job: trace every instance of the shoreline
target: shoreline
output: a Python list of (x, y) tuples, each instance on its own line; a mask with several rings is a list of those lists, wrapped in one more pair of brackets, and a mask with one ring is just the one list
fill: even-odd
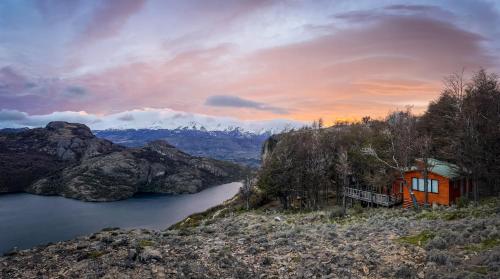
[[(145, 194), (123, 201), (104, 203), (91, 203), (55, 196), (50, 197), (21, 193), (0, 197), (4, 206), (0, 207), (0, 219), (10, 224), (0, 229), (0, 254), (7, 252), (17, 246), (20, 249), (28, 249), (32, 247), (88, 235), (98, 232), (105, 228), (114, 227), (125, 229), (137, 229), (162, 230), (184, 220), (194, 214), (199, 214), (215, 206), (219, 206), (229, 199), (233, 199), (238, 192), (241, 185), (238, 181), (209, 188), (194, 194), (173, 195), (161, 194)], [(40, 235), (28, 233), (28, 231), (40, 232)], [(19, 203), (25, 205), (18, 207)], [(42, 221), (45, 227), (41, 227)]]

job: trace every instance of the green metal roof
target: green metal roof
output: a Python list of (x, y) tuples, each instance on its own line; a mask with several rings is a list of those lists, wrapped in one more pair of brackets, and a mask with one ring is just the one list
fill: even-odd
[[(459, 173), (459, 167), (456, 165), (451, 163), (438, 160), (436, 159), (431, 158), (427, 159), (429, 170), (429, 171), (450, 179), (456, 178), (460, 176)], [(420, 170), (416, 167), (412, 167), (411, 170)], [(419, 161), (423, 162), (423, 159), (417, 159), (417, 161)]]

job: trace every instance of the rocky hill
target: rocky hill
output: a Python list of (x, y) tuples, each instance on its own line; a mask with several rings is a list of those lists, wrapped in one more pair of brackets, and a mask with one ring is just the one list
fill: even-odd
[(44, 128), (31, 129), (13, 133), (0, 133), (0, 193), (19, 192), (23, 191), (43, 195), (56, 195), (88, 201), (109, 201), (129, 198), (138, 192), (171, 193), (194, 193), (210, 186), (241, 179), (247, 169), (235, 164), (211, 159), (191, 156), (162, 141), (154, 141), (143, 147), (129, 148), (95, 137), (86, 125), (63, 122), (51, 122)]
[(22, 251), (14, 251), (0, 258), (0, 278), (7, 278), (500, 278), (500, 199), (492, 199), (477, 207), (451, 208), (438, 208), (431, 210), (417, 211), (401, 209), (351, 209), (348, 216), (342, 217), (334, 210), (300, 213), (260, 210), (244, 212), (225, 207), (218, 207), (194, 221), (192, 216), (172, 229), (163, 231), (107, 229), (92, 235)]

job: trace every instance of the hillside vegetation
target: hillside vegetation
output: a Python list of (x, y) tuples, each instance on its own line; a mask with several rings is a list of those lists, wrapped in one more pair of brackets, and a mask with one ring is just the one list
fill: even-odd
[(478, 207), (442, 208), (419, 212), (401, 209), (350, 209), (344, 218), (336, 209), (307, 212), (260, 210), (243, 211), (231, 206), (218, 207), (196, 217), (196, 221), (187, 220), (171, 229), (162, 231), (107, 229), (89, 236), (13, 253), (0, 259), (0, 277), (5, 278), (500, 278), (500, 198), (485, 200)]

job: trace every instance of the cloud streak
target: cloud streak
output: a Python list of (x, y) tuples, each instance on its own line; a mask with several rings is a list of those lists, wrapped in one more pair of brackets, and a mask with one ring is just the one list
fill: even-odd
[(285, 109), (276, 107), (268, 105), (264, 103), (254, 101), (241, 98), (236, 96), (224, 95), (214, 95), (206, 99), (205, 105), (217, 107), (226, 107), (243, 108), (247, 108), (265, 111), (269, 111), (278, 114), (286, 114), (289, 112)]

